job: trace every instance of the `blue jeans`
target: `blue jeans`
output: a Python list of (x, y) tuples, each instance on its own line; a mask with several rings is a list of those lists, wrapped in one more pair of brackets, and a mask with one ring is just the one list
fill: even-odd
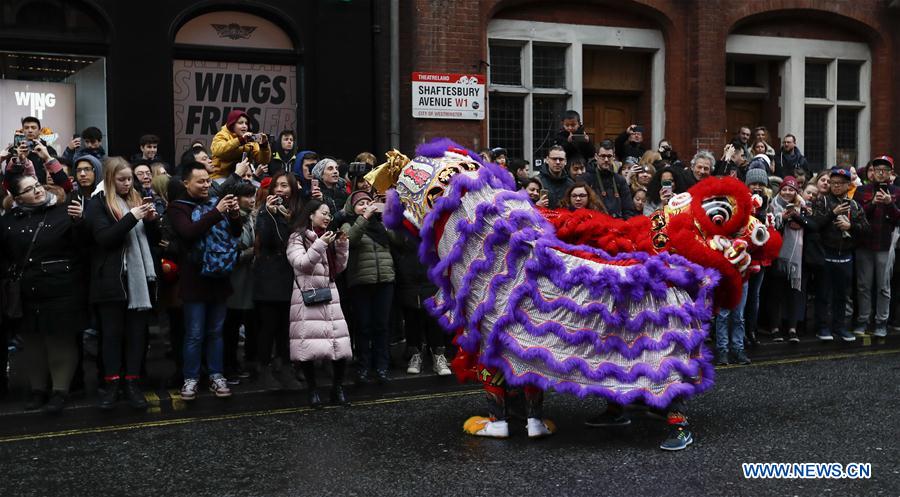
[(736, 353), (744, 350), (745, 325), (744, 320), (744, 309), (746, 305), (748, 297), (748, 283), (744, 282), (742, 289), (742, 297), (740, 303), (733, 309), (723, 309), (718, 312), (716, 320), (716, 343), (717, 349), (721, 352), (727, 352), (729, 349), (729, 343), (732, 352)]
[(185, 328), (184, 349), (184, 365), (183, 370), (185, 379), (199, 379), (202, 351), (205, 338), (206, 346), (206, 365), (210, 377), (217, 377), (222, 375), (224, 350), (222, 329), (227, 310), (226, 302), (183, 302)]
[[(760, 293), (766, 271), (762, 270), (756, 273), (751, 274), (744, 290), (746, 303), (744, 310), (744, 315), (746, 316), (745, 325), (745, 329), (746, 333), (755, 334), (757, 330), (758, 314), (760, 302)], [(771, 326), (779, 326), (776, 323)]]

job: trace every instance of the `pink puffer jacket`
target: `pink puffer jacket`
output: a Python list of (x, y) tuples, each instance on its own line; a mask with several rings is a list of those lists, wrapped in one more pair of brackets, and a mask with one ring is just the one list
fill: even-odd
[[(352, 357), (352, 352), (348, 329), (340, 304), (340, 297), (334, 282), (330, 281), (326, 256), (327, 245), (312, 231), (306, 231), (307, 241), (305, 247), (298, 233), (291, 234), (286, 251), (287, 259), (294, 271), (294, 282), (290, 310), (290, 357), (292, 361), (306, 361), (318, 359), (335, 360)], [(327, 287), (331, 288), (332, 302), (308, 307), (304, 305), (300, 290), (307, 290)], [(347, 239), (334, 241), (337, 257), (336, 266), (339, 273), (347, 267), (349, 244)]]

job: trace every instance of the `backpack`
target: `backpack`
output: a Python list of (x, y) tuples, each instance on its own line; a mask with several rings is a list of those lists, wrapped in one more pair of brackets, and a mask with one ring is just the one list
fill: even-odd
[[(232, 235), (229, 231), (229, 222), (226, 218), (212, 227), (205, 237), (199, 241), (192, 251), (192, 259), (200, 266), (202, 275), (207, 277), (224, 278), (229, 276), (233, 270), (239, 255), (239, 238)], [(207, 202), (196, 204), (186, 201), (178, 200), (194, 206), (191, 215), (192, 222), (197, 222), (205, 214), (215, 208), (218, 198), (210, 198)]]

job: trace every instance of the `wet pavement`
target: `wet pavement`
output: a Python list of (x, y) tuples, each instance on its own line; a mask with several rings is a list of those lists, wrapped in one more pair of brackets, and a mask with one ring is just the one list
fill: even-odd
[[(71, 409), (58, 418), (8, 413), (0, 415), (0, 496), (36, 495), (208, 495), (212, 496), (351, 495), (787, 495), (791, 496), (900, 495), (900, 353), (893, 349), (843, 355), (779, 360), (745, 367), (718, 368), (715, 388), (690, 403), (690, 418), (696, 442), (683, 452), (669, 453), (657, 449), (666, 431), (661, 421), (634, 410), (632, 425), (616, 430), (587, 428), (581, 423), (599, 409), (600, 402), (549, 394), (545, 413), (559, 424), (560, 432), (545, 440), (528, 440), (522, 422), (513, 422), (511, 439), (499, 440), (469, 437), (460, 430), (466, 417), (483, 411), (479, 389), (457, 385), (452, 379), (430, 376), (349, 390), (355, 405), (314, 411), (305, 406), (304, 392), (249, 392), (226, 401), (205, 395), (189, 406), (178, 406), (162, 398), (155, 413), (132, 413), (124, 405), (98, 423), (99, 411), (87, 407)], [(741, 474), (741, 462), (871, 462), (872, 478), (856, 480), (747, 480)]]

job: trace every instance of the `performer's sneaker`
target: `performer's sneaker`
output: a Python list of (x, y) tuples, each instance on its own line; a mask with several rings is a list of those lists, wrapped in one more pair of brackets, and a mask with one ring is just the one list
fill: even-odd
[(612, 413), (607, 411), (599, 415), (587, 419), (584, 424), (589, 427), (619, 427), (626, 426), (631, 424), (631, 419), (621, 413)]
[(464, 431), (471, 435), (498, 438), (509, 438), (509, 430), (507, 421), (503, 420), (491, 420), (490, 418), (479, 416), (473, 416), (466, 420), (464, 424)]
[(529, 438), (539, 438), (548, 436), (554, 434), (557, 430), (554, 422), (548, 419), (528, 418), (527, 423), (527, 430)]
[(672, 425), (668, 437), (661, 443), (660, 447), (662, 450), (673, 451), (683, 450), (689, 445), (693, 443), (692, 433), (691, 432), (686, 425)]

